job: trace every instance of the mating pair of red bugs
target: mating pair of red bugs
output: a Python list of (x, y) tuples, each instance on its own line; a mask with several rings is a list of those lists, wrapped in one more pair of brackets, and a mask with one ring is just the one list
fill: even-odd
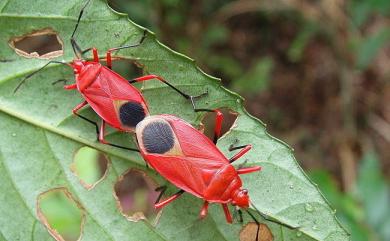
[[(103, 66), (99, 61), (99, 57), (96, 48), (81, 49), (74, 37), (84, 10), (88, 4), (89, 0), (81, 10), (75, 27), (71, 37), (71, 42), (76, 59), (69, 63), (51, 61), (38, 70), (28, 75), (20, 82), (15, 91), (30, 77), (51, 63), (58, 63), (73, 67), (76, 83), (63, 86), (68, 90), (77, 89), (85, 100), (73, 109), (73, 113), (83, 119), (95, 125), (99, 142), (114, 146), (140, 152), (146, 162), (165, 178), (180, 189), (177, 193), (165, 200), (156, 202), (155, 207), (160, 208), (175, 200), (186, 191), (204, 200), (200, 213), (201, 218), (206, 217), (209, 203), (221, 203), (227, 222), (232, 223), (232, 218), (228, 208), (228, 204), (247, 210), (248, 214), (258, 223), (251, 213), (247, 209), (250, 203), (247, 189), (242, 189), (242, 181), (238, 175), (259, 171), (259, 166), (235, 169), (231, 163), (238, 159), (251, 149), (251, 145), (238, 146), (229, 148), (230, 151), (241, 149), (238, 153), (229, 159), (225, 157), (215, 144), (220, 136), (223, 116), (219, 110), (199, 109), (195, 107), (194, 100), (197, 96), (191, 96), (184, 93), (159, 76), (153, 75), (148, 75), (128, 81), (112, 70), (112, 52), (120, 49), (136, 47), (142, 44), (148, 34), (145, 30), (141, 40), (136, 44), (109, 49), (106, 54), (107, 66)], [(191, 102), (194, 111), (212, 111), (216, 113), (216, 123), (213, 141), (209, 140), (205, 135), (184, 121), (172, 115), (160, 115), (150, 116), (146, 102), (138, 89), (130, 84), (143, 81), (156, 79), (167, 85)], [(125, 147), (110, 143), (104, 139), (106, 123), (120, 131), (135, 132), (139, 150)], [(88, 104), (100, 117), (102, 121), (99, 129), (97, 123), (79, 114), (78, 111)], [(93, 60), (89, 61), (82, 59), (82, 56), (91, 50), (93, 54)]]

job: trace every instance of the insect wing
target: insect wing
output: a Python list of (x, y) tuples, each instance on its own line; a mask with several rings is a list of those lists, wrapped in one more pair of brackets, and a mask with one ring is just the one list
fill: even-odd
[(181, 119), (174, 116), (168, 115), (162, 115), (160, 116), (169, 122), (174, 132), (179, 143), (184, 156), (187, 157), (197, 158), (204, 159), (203, 163), (204, 162), (212, 162), (221, 166), (230, 163), (224, 155), (209, 138), (189, 124)]
[(198, 158), (194, 158), (174, 156), (168, 156), (157, 154), (150, 154), (145, 157), (148, 163), (161, 175), (168, 180), (173, 184), (179, 188), (184, 190), (198, 197), (202, 197), (205, 190), (210, 181), (213, 176), (219, 169), (220, 165), (213, 163), (212, 160), (207, 160)]
[(115, 107), (116, 101), (127, 101), (136, 102), (141, 104), (146, 103), (145, 102), (141, 94), (136, 88), (131, 85), (122, 77), (116, 73), (107, 68), (103, 66), (100, 73), (97, 77), (95, 81), (88, 86), (83, 92), (84, 97), (97, 114), (111, 125), (116, 128), (121, 129), (122, 125), (119, 120), (117, 111)]
[(145, 102), (145, 101), (140, 92), (140, 91), (130, 84), (129, 85), (128, 81), (118, 74), (104, 66), (102, 66), (100, 75), (96, 78), (98, 83), (99, 81), (101, 89), (106, 92), (109, 97), (114, 100), (125, 100), (137, 102), (141, 103)]

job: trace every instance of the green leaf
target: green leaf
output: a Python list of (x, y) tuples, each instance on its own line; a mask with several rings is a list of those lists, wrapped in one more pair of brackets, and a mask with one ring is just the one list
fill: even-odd
[[(131, 167), (146, 169), (143, 160), (136, 154), (106, 146), (96, 142), (94, 127), (73, 116), (70, 110), (83, 100), (76, 91), (64, 91), (61, 86), (49, 84), (58, 79), (73, 79), (72, 72), (67, 66), (53, 64), (29, 80), (16, 94), (11, 93), (22, 78), (45, 64), (47, 60), (29, 59), (19, 56), (9, 47), (8, 42), (12, 37), (21, 36), (32, 31), (49, 27), (55, 30), (64, 42), (64, 55), (55, 59), (70, 62), (73, 56), (69, 40), (83, 2), (74, 0), (66, 1), (37, 0), (27, 3), (22, 0), (1, 0), (0, 5), (0, 102), (0, 188), (3, 192), (0, 196), (0, 237), (5, 240), (51, 240), (50, 236), (37, 217), (36, 203), (38, 195), (52, 188), (65, 187), (82, 206), (85, 211), (85, 223), (81, 240), (237, 240), (242, 225), (237, 222), (231, 226), (225, 222), (221, 208), (216, 205), (211, 205), (210, 215), (204, 220), (199, 220), (198, 216), (202, 201), (190, 195), (186, 195), (166, 207), (156, 228), (148, 222), (130, 222), (120, 214), (112, 194), (114, 185), (118, 177)], [(145, 72), (160, 75), (185, 92), (194, 95), (209, 91), (209, 95), (196, 103), (201, 108), (229, 108), (240, 114), (233, 129), (221, 139), (217, 146), (230, 157), (227, 147), (237, 138), (243, 144), (252, 143), (254, 148), (246, 155), (251, 165), (258, 164), (264, 168), (262, 172), (243, 176), (244, 186), (249, 189), (252, 201), (257, 209), (278, 221), (298, 228), (292, 229), (259, 219), (270, 227), (275, 240), (319, 240), (334, 241), (349, 240), (349, 236), (336, 219), (332, 209), (316, 187), (301, 170), (288, 146), (268, 134), (263, 124), (244, 110), (241, 97), (223, 88), (217, 79), (207, 75), (197, 68), (194, 61), (169, 49), (158, 42), (150, 32), (141, 47), (118, 51), (117, 56), (134, 59), (143, 66)], [(96, 46), (102, 57), (108, 48), (138, 42), (143, 30), (124, 16), (110, 10), (104, 1), (92, 1), (85, 14), (76, 37), (82, 48)], [(107, 175), (94, 189), (87, 191), (70, 169), (74, 153), (85, 145), (101, 150), (109, 156), (111, 163)], [(199, 124), (202, 116), (193, 112), (190, 103), (164, 85), (150, 81), (142, 87), (152, 114), (163, 113), (174, 114), (194, 124)], [(134, 145), (131, 134), (113, 134), (108, 136), (124, 144)], [(97, 116), (89, 109), (81, 113), (98, 120)], [(150, 170), (145, 171), (154, 177), (158, 177)], [(248, 216), (244, 216), (246, 222), (251, 220)]]
[(390, 222), (390, 209), (389, 205), (390, 201), (390, 187), (387, 181), (383, 175), (380, 168), (380, 163), (375, 152), (370, 151), (363, 156), (362, 163), (359, 169), (359, 178), (357, 184), (356, 191), (358, 196), (362, 202), (366, 215), (364, 220), (377, 231), (383, 240), (388, 240), (390, 236), (387, 226)]
[(292, 42), (288, 50), (287, 54), (289, 58), (292, 62), (297, 62), (301, 60), (302, 56), (307, 45), (311, 39), (318, 31), (318, 27), (316, 24), (312, 23), (307, 23), (302, 27), (304, 28), (300, 31)]
[(371, 63), (381, 49), (387, 44), (388, 44), (390, 37), (390, 31), (388, 28), (385, 28), (381, 29), (376, 33), (367, 37), (368, 38), (364, 39), (358, 44), (357, 49), (359, 49), (357, 59), (357, 67), (361, 69), (366, 69)]

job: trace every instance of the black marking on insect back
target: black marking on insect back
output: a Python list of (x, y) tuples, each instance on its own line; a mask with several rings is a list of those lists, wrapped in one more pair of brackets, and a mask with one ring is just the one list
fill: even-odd
[(142, 137), (143, 144), (145, 148), (148, 153), (155, 153), (162, 154), (170, 150), (174, 145), (174, 139), (173, 132), (171, 128), (168, 123), (160, 122), (150, 122), (145, 126), (143, 130)]
[(122, 124), (130, 127), (134, 127), (141, 121), (145, 118), (145, 113), (144, 109), (140, 103), (134, 102), (128, 102), (120, 106), (119, 113), (120, 120)]

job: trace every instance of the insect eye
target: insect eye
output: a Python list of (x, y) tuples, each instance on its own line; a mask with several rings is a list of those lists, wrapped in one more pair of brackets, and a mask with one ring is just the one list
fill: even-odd
[(247, 189), (243, 189), (242, 192), (245, 196), (246, 195), (248, 194), (248, 190)]

